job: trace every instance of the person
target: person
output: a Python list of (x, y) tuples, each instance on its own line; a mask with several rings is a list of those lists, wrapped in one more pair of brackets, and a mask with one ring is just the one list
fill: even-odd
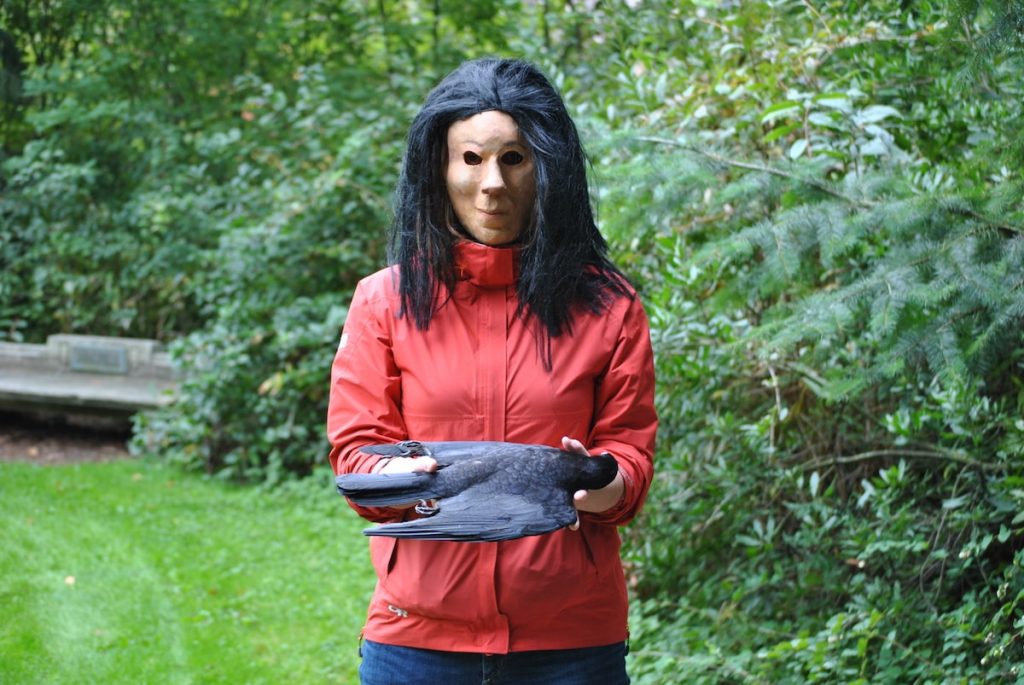
[[(436, 469), (431, 457), (384, 459), (358, 451), (364, 445), (408, 440), (431, 441), (481, 440), (551, 445), (582, 454), (608, 452), (618, 461), (619, 473), (605, 489), (575, 492), (578, 523), (548, 534), (500, 542), (445, 542), (375, 537), (368, 542), (377, 580), (362, 636), (360, 678), (365, 685), (429, 683), (626, 683), (627, 597), (617, 528), (635, 517), (652, 480), (655, 427), (653, 358), (647, 320), (638, 296), (609, 258), (590, 204), (583, 147), (560, 95), (538, 69), (525, 61), (487, 58), (464, 63), (433, 88), (411, 126), (396, 196), (389, 248), (391, 266), (357, 283), (332, 369), (328, 421), (331, 464), (336, 474)], [(418, 516), (412, 508), (365, 508), (351, 505), (370, 522), (395, 522)]]

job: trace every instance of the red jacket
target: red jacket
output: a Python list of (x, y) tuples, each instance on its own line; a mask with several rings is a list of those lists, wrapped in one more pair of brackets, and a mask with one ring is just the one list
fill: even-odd
[[(616, 526), (627, 523), (641, 507), (651, 481), (657, 420), (653, 406), (654, 376), (648, 325), (639, 298), (619, 297), (603, 315), (581, 313), (574, 319), (573, 334), (552, 339), (553, 372), (545, 371), (538, 353), (536, 320), (516, 317), (516, 250), (465, 242), (456, 245), (456, 263), (462, 276), (451, 299), (436, 313), (427, 331), (418, 331), (409, 317), (398, 318), (397, 272), (391, 267), (359, 282), (333, 366), (328, 423), (331, 463), (336, 473), (369, 472), (377, 458), (356, 451), (363, 445), (413, 439), (422, 441), (491, 440), (559, 446), (563, 434), (580, 439), (592, 453), (607, 451), (616, 457), (626, 485), (622, 502), (600, 515), (582, 513), (580, 531), (566, 530), (499, 543), (468, 543), (370, 538), (370, 553), (378, 578), (363, 635), (377, 642), (439, 650), (490, 653), (599, 646), (621, 641), (627, 637), (627, 599)], [(354, 507), (365, 518), (378, 522), (402, 520), (412, 510)]]

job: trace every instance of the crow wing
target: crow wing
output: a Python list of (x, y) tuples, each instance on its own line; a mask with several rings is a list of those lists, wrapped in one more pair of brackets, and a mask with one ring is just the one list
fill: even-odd
[(414, 472), (394, 474), (347, 474), (336, 477), (336, 485), (339, 493), (361, 506), (391, 506), (411, 503), (440, 496), (436, 490), (437, 480), (434, 473)]
[(529, 495), (497, 494), (481, 498), (479, 493), (464, 493), (439, 502), (439, 513), (429, 517), (400, 523), (387, 524), (364, 530), (364, 534), (371, 536), (471, 542), (508, 540), (551, 532), (574, 523), (577, 516), (570, 494), (555, 488), (542, 489), (534, 487)]
[(458, 441), (436, 442), (403, 441), (398, 443), (368, 445), (361, 447), (358, 451), (383, 457), (400, 457), (431, 456), (440, 464), (453, 464), (464, 460), (484, 458), (511, 458), (544, 453), (552, 454), (562, 452), (556, 448), (540, 445), (533, 445), (494, 441)]

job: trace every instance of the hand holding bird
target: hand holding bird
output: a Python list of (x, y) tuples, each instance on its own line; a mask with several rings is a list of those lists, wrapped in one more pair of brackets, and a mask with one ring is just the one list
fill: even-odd
[(591, 456), (579, 441), (563, 438), (563, 450), (546, 446), (501, 442), (450, 442), (422, 443), (414, 441), (364, 447), (361, 451), (391, 459), (374, 474), (346, 474), (336, 478), (338, 491), (360, 506), (392, 506), (422, 502), (419, 511), (429, 517), (364, 530), (365, 534), (440, 540), (481, 541), (507, 540), (550, 532), (562, 527), (578, 525), (577, 505), (583, 511), (607, 509), (621, 498), (622, 482), (616, 461), (609, 454)]

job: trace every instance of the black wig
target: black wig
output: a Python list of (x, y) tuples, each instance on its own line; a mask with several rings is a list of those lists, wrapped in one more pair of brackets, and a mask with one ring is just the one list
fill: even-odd
[(522, 236), (517, 290), (520, 315), (534, 316), (542, 325), (541, 336), (545, 341), (571, 331), (573, 310), (580, 307), (598, 314), (617, 296), (631, 296), (626, 280), (607, 257), (607, 244), (596, 226), (588, 192), (585, 155), (576, 128), (558, 92), (535, 66), (519, 60), (486, 58), (463, 63), (431, 91), (411, 126), (396, 198), (395, 220), (390, 237), (390, 261), (400, 266), (401, 315), (411, 315), (418, 329), (427, 329), (444, 291), (452, 292), (456, 280), (452, 247), (460, 238), (451, 227), (466, 235), (450, 207), (445, 180), (448, 128), (456, 122), (486, 111), (503, 111), (517, 123), (522, 139), (533, 154), (536, 192), (533, 210)]

